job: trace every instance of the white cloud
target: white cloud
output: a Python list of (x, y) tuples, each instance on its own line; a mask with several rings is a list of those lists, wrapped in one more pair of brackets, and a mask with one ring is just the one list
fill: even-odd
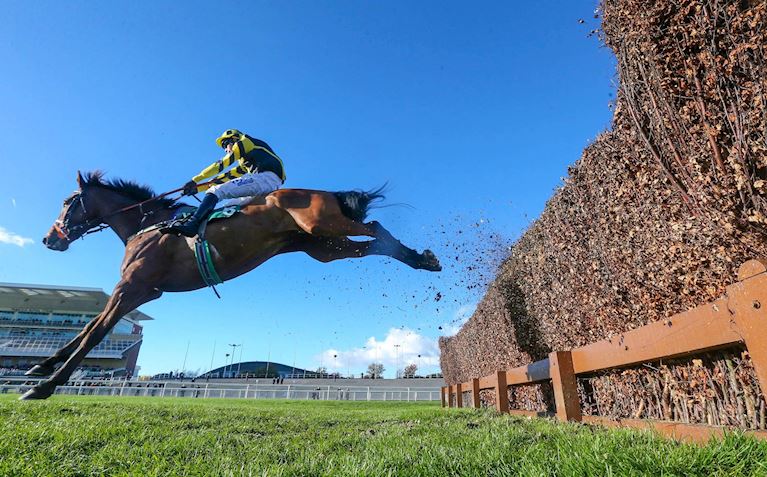
[(427, 367), (439, 365), (439, 348), (436, 339), (423, 336), (406, 327), (402, 328), (391, 328), (384, 339), (380, 341), (375, 337), (368, 338), (363, 346), (347, 350), (328, 349), (315, 359), (320, 362), (331, 372), (337, 371), (345, 375), (347, 369), (366, 369), (368, 365), (375, 362), (383, 363), (386, 370), (384, 376), (393, 377), (396, 367), (404, 368), (407, 364), (416, 363), (422, 372)]
[(471, 317), (475, 310), (477, 305), (475, 302), (474, 304), (464, 305), (457, 309), (453, 315), (453, 318), (450, 322), (442, 324), (442, 331), (445, 336), (452, 336), (456, 334), (465, 323)]
[(12, 204), (15, 209), (16, 207), (16, 202), (15, 198), (10, 199), (12, 200)]
[(26, 238), (8, 231), (2, 227), (0, 227), (0, 243), (4, 243), (18, 246), (23, 247), (34, 242), (31, 238)]

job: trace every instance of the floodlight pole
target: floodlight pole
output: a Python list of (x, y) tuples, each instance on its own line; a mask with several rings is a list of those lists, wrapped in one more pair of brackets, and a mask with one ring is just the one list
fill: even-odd
[(398, 368), (399, 364), (399, 350), (400, 344), (396, 344), (394, 345), (395, 349), (395, 379), (399, 378), (399, 370)]
[[(366, 350), (366, 346), (362, 346), (362, 350), (363, 350), (362, 354), (365, 361), (367, 361)], [(361, 378), (364, 377), (364, 371), (361, 375)]]
[(186, 360), (187, 362), (188, 353), (190, 345), (190, 340), (188, 340), (188, 341), (184, 358), (183, 363), (181, 370), (182, 371), (180, 372), (185, 374)]
[(337, 354), (334, 354), (334, 368), (335, 366), (334, 380), (337, 379), (338, 375), (339, 375), (337, 359)]
[(421, 367), (421, 354), (418, 354), (418, 369), (422, 368)]
[(238, 377), (240, 374), (240, 369), (242, 361), (242, 355), (244, 346), (241, 343), (240, 348), (240, 356), (238, 364), (237, 373)]
[(213, 365), (216, 347), (216, 341), (214, 340), (213, 352), (211, 357), (211, 361), (209, 371), (208, 371), (206, 380), (207, 382), (210, 378), (210, 374), (213, 369), (212, 367)]
[(268, 377), (268, 373), (270, 361), (271, 348), (271, 344), (270, 344), (268, 349), (268, 353), (266, 367), (264, 379)]
[(241, 344), (230, 344), (228, 345), (232, 347), (231, 361), (230, 372), (232, 371), (233, 367), (233, 363), (235, 351), (236, 347), (241, 346)]

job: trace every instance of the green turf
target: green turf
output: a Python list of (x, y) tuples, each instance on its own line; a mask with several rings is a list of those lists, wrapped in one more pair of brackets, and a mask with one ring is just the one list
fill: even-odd
[(767, 475), (767, 444), (736, 434), (703, 447), (679, 444), (642, 432), (603, 429), (579, 425), (561, 425), (549, 420), (497, 416), (493, 411), (445, 410), (431, 403), (360, 402), (89, 397), (56, 396), (41, 402), (18, 402), (15, 395), (0, 395), (0, 476), (92, 476), (115, 475), (156, 476), (301, 475), (379, 476), (526, 475), (598, 476), (609, 475)]

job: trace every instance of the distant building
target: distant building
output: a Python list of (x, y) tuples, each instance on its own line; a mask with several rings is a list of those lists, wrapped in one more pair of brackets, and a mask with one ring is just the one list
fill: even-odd
[[(103, 290), (94, 288), (66, 287), (4, 283), (0, 283), (0, 374), (19, 374), (64, 346), (82, 330), (85, 325), (100, 313), (109, 297)], [(143, 336), (141, 322), (153, 319), (136, 309), (121, 319), (99, 345), (90, 351), (79, 368), (81, 374), (93, 376), (135, 376), (136, 364)]]
[(259, 361), (250, 361), (231, 364), (214, 369), (201, 375), (197, 378), (243, 378), (248, 377), (259, 378), (274, 378), (278, 377), (283, 378), (299, 378), (332, 377), (332, 375), (325, 373), (321, 375), (314, 371), (310, 371), (279, 363)]

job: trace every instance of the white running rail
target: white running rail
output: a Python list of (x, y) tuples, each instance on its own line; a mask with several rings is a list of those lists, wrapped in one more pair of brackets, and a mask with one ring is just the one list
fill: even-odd
[[(57, 387), (56, 394), (67, 395), (124, 396), (160, 397), (264, 399), (329, 400), (358, 401), (440, 401), (440, 387), (345, 386), (337, 385), (283, 384), (237, 384), (223, 383), (156, 381), (100, 381), (84, 380), (72, 382)], [(0, 394), (16, 393), (21, 394), (34, 385), (34, 381), (26, 379), (13, 380), (0, 378)]]

